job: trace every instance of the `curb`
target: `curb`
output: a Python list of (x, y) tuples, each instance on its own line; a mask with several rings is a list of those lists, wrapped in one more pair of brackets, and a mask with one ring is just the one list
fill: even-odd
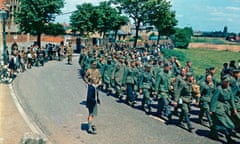
[(12, 84), (10, 84), (8, 85), (10, 93), (10, 94), (12, 98), (14, 103), (18, 110), (20, 114), (26, 123), (27, 125), (31, 130), (34, 134), (38, 135), (43, 138), (45, 142), (46, 141), (48, 144), (52, 144), (48, 139), (47, 137), (37, 125), (34, 121), (29, 118), (29, 117), (25, 112), (22, 105), (21, 104), (20, 100), (17, 97), (13, 88)]

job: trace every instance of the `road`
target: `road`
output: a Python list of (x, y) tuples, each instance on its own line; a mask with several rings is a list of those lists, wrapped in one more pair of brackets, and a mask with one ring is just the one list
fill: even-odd
[[(142, 111), (136, 108), (131, 107), (111, 96), (107, 96), (103, 93), (100, 93), (101, 99), (101, 104), (99, 107), (99, 112), (95, 122), (98, 134), (96, 135), (91, 135), (86, 132), (88, 112), (85, 105), (86, 89), (86, 85), (81, 78), (79, 74), (80, 67), (77, 62), (79, 57), (73, 57), (73, 65), (67, 65), (65, 60), (60, 62), (56, 61), (51, 61), (45, 64), (44, 67), (34, 67), (21, 74), (14, 80), (13, 85), (15, 92), (29, 117), (37, 123), (37, 124), (48, 137), (53, 144), (134, 144), (177, 144), (201, 144), (205, 143), (212, 144), (217, 144), (221, 142), (209, 139), (207, 136), (209, 130), (206, 126), (202, 126), (194, 122), (193, 123), (194, 129), (193, 133), (190, 133), (186, 130), (175, 125), (176, 124), (167, 125), (160, 119), (156, 117), (147, 115)], [(192, 117), (192, 121), (197, 121)]]

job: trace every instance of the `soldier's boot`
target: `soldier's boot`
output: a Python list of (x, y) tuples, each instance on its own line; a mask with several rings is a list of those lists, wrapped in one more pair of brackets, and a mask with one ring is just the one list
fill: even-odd
[(235, 142), (231, 137), (230, 135), (226, 135), (227, 143), (228, 144), (235, 144)]
[(92, 125), (92, 130), (96, 132), (97, 130), (96, 126), (94, 125)]
[(179, 121), (177, 125), (182, 128), (184, 128), (185, 127), (182, 121)]
[(191, 134), (193, 129), (194, 129), (190, 123), (188, 125), (188, 130)]
[(213, 125), (213, 123), (210, 115), (208, 111), (206, 115), (207, 115), (207, 118), (209, 123), (209, 127), (212, 127)]
[(219, 138), (218, 134), (215, 128), (213, 127), (215, 126), (211, 126), (210, 129), (211, 129), (209, 133), (209, 137), (215, 140), (218, 140)]
[(172, 119), (172, 113), (170, 111), (170, 113), (167, 117), (166, 125), (167, 123), (167, 125), (171, 123)]
[(93, 130), (93, 127), (90, 121), (88, 124), (88, 128), (87, 132), (90, 134), (96, 134), (96, 131)]

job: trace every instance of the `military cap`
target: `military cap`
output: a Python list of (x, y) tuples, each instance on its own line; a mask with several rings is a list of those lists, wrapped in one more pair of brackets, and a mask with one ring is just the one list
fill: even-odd
[(151, 68), (151, 65), (150, 64), (146, 64), (145, 67), (146, 68)]
[(190, 77), (193, 76), (193, 73), (191, 72), (187, 72), (186, 75), (186, 77)]
[(99, 54), (99, 58), (103, 58), (105, 56), (103, 54)]
[(208, 72), (209, 71), (209, 67), (208, 67), (204, 69), (206, 70), (204, 71)]
[(164, 67), (167, 67), (171, 65), (169, 62), (165, 62), (164, 65)]
[(208, 70), (214, 70), (216, 68), (212, 66), (208, 68), (210, 69)]
[(91, 65), (96, 65), (97, 63), (96, 59), (95, 61), (94, 59), (92, 62), (91, 60)]
[(222, 81), (226, 81), (224, 82), (230, 81), (230, 77), (227, 75), (225, 75), (222, 79)]

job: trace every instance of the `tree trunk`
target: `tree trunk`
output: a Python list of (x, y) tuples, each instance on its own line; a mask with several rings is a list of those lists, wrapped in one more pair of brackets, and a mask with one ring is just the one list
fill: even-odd
[(118, 30), (115, 30), (114, 35), (115, 42), (117, 39), (117, 34)]
[(137, 46), (138, 34), (139, 36), (138, 32), (139, 34), (140, 22), (139, 20), (136, 25), (136, 35), (134, 39), (134, 48)]
[(41, 33), (38, 33), (37, 36), (37, 44), (40, 48), (41, 46)]
[(160, 32), (158, 32), (157, 45), (160, 43)]

